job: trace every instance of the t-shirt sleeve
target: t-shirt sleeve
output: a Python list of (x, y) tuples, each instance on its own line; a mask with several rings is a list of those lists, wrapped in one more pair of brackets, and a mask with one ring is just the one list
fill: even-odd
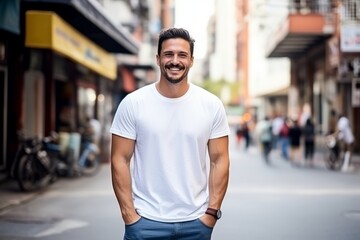
[(219, 100), (216, 105), (216, 110), (213, 123), (213, 127), (211, 132), (210, 139), (218, 138), (221, 137), (225, 136), (230, 135), (230, 131), (228, 122), (226, 114), (225, 109), (221, 101)]
[(110, 133), (127, 138), (135, 140), (136, 138), (136, 131), (134, 110), (132, 102), (130, 96), (126, 96), (120, 103), (115, 114), (110, 130)]

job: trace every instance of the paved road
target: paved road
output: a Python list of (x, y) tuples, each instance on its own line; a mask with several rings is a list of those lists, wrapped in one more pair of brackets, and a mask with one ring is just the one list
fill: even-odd
[(302, 239), (325, 240), (351, 240), (360, 239), (360, 174), (333, 172), (326, 169), (319, 159), (314, 167), (295, 167), (280, 158), (277, 150), (271, 153), (271, 165), (266, 165), (262, 160), (257, 149), (253, 147), (246, 152), (231, 141), (231, 175), (229, 189), (223, 205), (223, 219), (218, 223), (213, 235), (215, 239), (237, 240), (242, 239), (258, 239), (277, 240), (281, 239), (292, 240)]
[[(289, 163), (279, 159), (277, 151), (272, 153), (272, 161), (270, 166), (263, 163), (255, 146), (245, 152), (236, 146), (231, 138), (231, 175), (229, 189), (223, 205), (223, 217), (218, 223), (214, 231), (213, 240), (255, 240), (260, 239), (275, 240), (304, 240), (353, 240), (360, 239), (360, 175), (327, 171), (321, 164), (313, 168), (292, 167)], [(8, 209), (0, 214), (0, 240), (44, 239), (48, 240), (73, 239), (80, 240), (121, 239), (124, 231), (117, 204), (111, 188), (109, 165), (104, 165), (101, 172), (94, 178), (63, 179), (31, 201)]]

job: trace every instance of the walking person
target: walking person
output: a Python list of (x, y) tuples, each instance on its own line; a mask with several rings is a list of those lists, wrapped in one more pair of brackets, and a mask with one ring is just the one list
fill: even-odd
[(315, 126), (311, 118), (308, 118), (302, 130), (302, 134), (304, 139), (304, 154), (305, 164), (313, 165), (313, 159), (315, 148)]
[(301, 129), (297, 120), (293, 120), (292, 123), (292, 124), (289, 129), (289, 133), (288, 133), (290, 144), (290, 159), (292, 164), (297, 165), (301, 165), (301, 155), (300, 151)]
[(272, 127), (272, 149), (277, 149), (279, 145), (279, 134), (280, 130), (283, 125), (284, 119), (282, 116), (278, 115), (271, 121)]
[(245, 146), (244, 147), (246, 151), (249, 148), (251, 139), (249, 126), (248, 123), (249, 122), (244, 122), (242, 126), (243, 137), (244, 137), (245, 142)]
[(194, 41), (186, 30), (179, 28), (171, 28), (161, 32), (158, 40), (157, 63), (160, 69), (160, 79), (155, 83), (148, 85), (129, 94), (123, 99), (119, 105), (110, 130), (112, 134), (111, 156), (112, 178), (113, 188), (118, 201), (125, 227), (124, 239), (161, 239), (202, 240), (211, 239), (213, 228), (221, 215), (221, 205), (227, 189), (229, 174), (229, 162), (228, 139), (230, 132), (223, 104), (216, 96), (197, 86), (188, 82), (188, 73), (193, 64)]
[(289, 156), (289, 130), (288, 119), (286, 116), (283, 121), (282, 125), (278, 134), (281, 148), (281, 155), (284, 160), (288, 160)]
[(340, 141), (341, 145), (341, 149), (345, 152), (344, 157), (344, 162), (342, 166), (342, 171), (347, 171), (350, 165), (350, 160), (352, 151), (352, 147), (355, 140), (348, 118), (344, 115), (340, 114), (337, 122), (335, 135), (337, 136)]
[(269, 157), (272, 147), (272, 126), (270, 121), (268, 117), (265, 117), (263, 120), (258, 122), (255, 129), (255, 132), (259, 141), (261, 145), (261, 149), (263, 157), (266, 163), (268, 164), (270, 160)]

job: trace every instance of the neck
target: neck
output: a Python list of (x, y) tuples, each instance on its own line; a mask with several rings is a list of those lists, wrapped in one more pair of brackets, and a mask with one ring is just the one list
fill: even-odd
[(156, 83), (156, 87), (159, 93), (165, 97), (170, 98), (177, 98), (182, 96), (185, 95), (189, 88), (189, 84), (187, 80), (188, 79), (183, 79), (180, 83), (174, 84), (173, 84), (169, 82), (165, 79), (160, 79), (160, 81)]

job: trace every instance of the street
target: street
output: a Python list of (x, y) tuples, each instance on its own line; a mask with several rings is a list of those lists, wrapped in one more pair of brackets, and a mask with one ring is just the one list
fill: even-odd
[[(270, 154), (271, 164), (267, 165), (263, 162), (256, 147), (252, 146), (245, 152), (241, 146), (237, 146), (232, 134), (230, 141), (231, 167), (230, 183), (227, 194), (223, 203), (223, 216), (217, 224), (214, 230), (212, 240), (255, 240), (259, 239), (276, 240), (351, 240), (360, 239), (360, 174), (335, 172), (329, 171), (319, 164), (311, 168), (307, 167), (294, 167), (287, 162), (279, 158), (279, 154), (275, 151)], [(62, 179), (31, 201), (8, 209), (0, 213), (0, 240), (44, 239), (49, 240), (72, 239), (83, 239), (92, 240), (107, 239), (111, 240), (122, 239), (124, 229), (115, 197), (112, 191), (110, 175), (110, 165), (105, 163), (97, 176), (88, 178)]]

